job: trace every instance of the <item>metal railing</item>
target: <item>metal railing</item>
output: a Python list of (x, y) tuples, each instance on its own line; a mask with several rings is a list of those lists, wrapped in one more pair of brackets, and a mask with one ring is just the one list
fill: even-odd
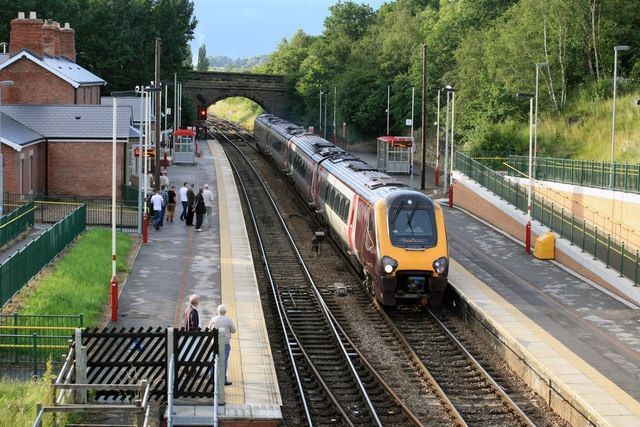
[[(635, 285), (639, 284), (640, 250), (630, 250), (628, 242), (616, 240), (610, 233), (606, 233), (583, 218), (578, 217), (567, 209), (536, 195), (534, 190), (532, 197), (532, 218), (538, 221), (568, 240), (570, 244), (580, 247), (581, 251), (591, 253), (594, 260), (598, 259), (605, 263), (606, 267), (616, 270), (619, 274), (633, 280)], [(455, 155), (455, 165), (456, 169), (520, 210), (525, 214), (527, 210), (527, 189), (510, 179), (462, 153), (458, 151)]]
[(0, 217), (0, 247), (4, 246), (7, 243), (23, 232), (33, 228), (34, 222), (34, 212), (36, 208), (33, 202), (26, 203), (28, 204), (21, 205), (6, 215)]
[(33, 277), (56, 256), (74, 239), (86, 228), (87, 209), (85, 205), (81, 205), (70, 213), (5, 261), (0, 266), (0, 303), (2, 307), (8, 301)]
[[(111, 199), (105, 198), (97, 199), (93, 197), (81, 197), (51, 196), (20, 194), (12, 194), (6, 193), (6, 207), (18, 207), (33, 201), (36, 207), (34, 214), (35, 221), (43, 223), (54, 223), (59, 221), (81, 205), (86, 205), (86, 226), (111, 227)], [(122, 200), (117, 203), (116, 210), (116, 216), (117, 228), (121, 231), (137, 230), (138, 222), (137, 197), (133, 200)]]
[[(613, 172), (613, 187), (610, 186), (611, 172), (611, 163), (606, 161), (578, 160), (543, 157), (537, 157), (534, 163), (534, 175), (536, 179), (604, 189), (611, 189), (633, 193), (640, 193), (640, 164), (614, 163)], [(515, 169), (523, 173), (528, 173), (528, 156), (510, 155), (507, 161)]]
[(24, 315), (15, 313), (13, 314), (0, 314), (0, 377), (26, 378), (43, 375), (46, 368), (46, 363), (50, 356), (54, 367), (58, 367), (60, 363), (59, 355), (65, 352), (69, 346), (68, 342), (75, 328), (83, 326), (83, 315)]

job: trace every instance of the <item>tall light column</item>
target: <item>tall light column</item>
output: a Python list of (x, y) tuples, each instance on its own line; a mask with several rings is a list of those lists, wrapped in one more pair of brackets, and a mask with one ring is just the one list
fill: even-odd
[[(534, 123), (534, 148), (533, 153), (534, 164), (537, 156), (537, 140), (538, 118), (538, 114), (539, 92), (539, 72), (541, 68), (545, 67), (549, 67), (549, 63), (545, 62), (540, 63), (536, 63), (536, 71), (535, 94), (535, 100)], [(533, 170), (535, 176), (535, 164)]]
[(617, 82), (617, 59), (618, 51), (624, 51), (629, 50), (629, 46), (614, 46), (614, 65), (613, 88), (612, 125), (611, 157), (610, 174), (610, 182), (609, 184), (611, 190), (614, 186), (615, 156), (615, 135), (616, 113)]
[(437, 94), (437, 110), (436, 133), (436, 160), (434, 178), (436, 188), (439, 186), (439, 178), (440, 174), (439, 167), (439, 160), (440, 150), (439, 146), (440, 142), (440, 136), (441, 132), (440, 127), (440, 113), (441, 107), (440, 103), (441, 99), (441, 89), (438, 89)]
[(118, 282), (116, 272), (116, 195), (117, 181), (116, 176), (117, 142), (117, 98), (113, 96), (112, 101), (113, 105), (112, 114), (112, 202), (111, 206), (112, 244), (112, 268), (111, 291), (111, 306), (112, 304), (111, 320), (115, 323), (118, 319)]
[(386, 111), (387, 113), (386, 130), (386, 134), (389, 135), (390, 131), (390, 85), (388, 85), (387, 88), (387, 107)]
[[(3, 157), (1, 148), (2, 144), (0, 140), (0, 216), (2, 216), (4, 212), (3, 209), (3, 205), (4, 201), (3, 196), (3, 175), (4, 171), (3, 168)], [(2, 116), (1, 107), (2, 107), (1, 96), (2, 88), (6, 87), (10, 87), (14, 85), (14, 82), (10, 80), (0, 81), (0, 139), (2, 138), (2, 134), (1, 127)]]
[(336, 124), (336, 119), (337, 99), (337, 88), (334, 84), (334, 92), (333, 90), (334, 95), (334, 99), (333, 118), (333, 142), (335, 145), (336, 141), (336, 131), (337, 133)]
[(319, 122), (318, 131), (317, 133), (319, 136), (322, 135), (322, 101), (323, 91), (320, 90), (319, 93)]
[(533, 179), (532, 175), (533, 163), (533, 131), (534, 125), (533, 121), (534, 109), (534, 101), (535, 95), (527, 93), (519, 93), (515, 96), (519, 98), (528, 98), (530, 103), (529, 122), (529, 159), (528, 176), (527, 199), (527, 213), (528, 219), (525, 230), (525, 250), (527, 254), (530, 254), (531, 240), (531, 230), (532, 208), (532, 191)]
[(446, 103), (445, 126), (445, 147), (444, 168), (443, 191), (443, 193), (446, 193), (448, 184), (448, 165), (447, 158), (448, 160), (449, 138), (449, 120), (450, 92), (446, 90)]
[(324, 118), (323, 127), (324, 125), (323, 132), (323, 138), (326, 139), (327, 137), (327, 112), (328, 96), (329, 96), (331, 92), (327, 92), (329, 93), (325, 94), (324, 111)]
[(450, 156), (449, 179), (449, 207), (453, 207), (453, 181), (454, 159), (454, 134), (455, 112), (455, 92), (453, 89), (451, 92), (452, 103), (451, 101), (451, 124), (450, 129), (451, 133), (450, 136), (451, 140), (450, 145)]

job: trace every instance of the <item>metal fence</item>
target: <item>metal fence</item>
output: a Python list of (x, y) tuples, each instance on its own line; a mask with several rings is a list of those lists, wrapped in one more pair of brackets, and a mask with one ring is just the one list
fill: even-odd
[[(562, 159), (557, 158), (537, 157), (534, 163), (535, 169), (533, 173), (536, 179), (607, 189), (611, 188), (621, 191), (635, 193), (640, 193), (640, 164), (614, 163), (613, 176), (613, 187), (610, 186), (611, 176), (611, 163), (602, 161)], [(528, 156), (510, 155), (507, 160), (510, 166), (522, 173), (528, 174)], [(516, 171), (509, 171), (515, 175)]]
[(20, 206), (6, 215), (0, 217), (0, 248), (21, 233), (32, 228), (34, 224), (34, 217), (35, 205), (32, 201), (28, 203)]
[[(33, 201), (36, 207), (35, 214), (35, 221), (46, 223), (53, 223), (57, 222), (82, 205), (86, 205), (86, 226), (111, 227), (111, 199), (98, 199), (86, 197), (74, 197), (13, 194), (6, 194), (7, 206), (19, 206)], [(137, 230), (138, 222), (137, 198), (135, 202), (122, 200), (116, 205), (116, 227), (122, 232)]]
[(22, 379), (42, 375), (46, 368), (47, 361), (50, 357), (56, 371), (62, 363), (62, 357), (67, 351), (75, 328), (83, 326), (83, 315), (40, 315), (0, 314), (0, 378), (7, 377)]
[(66, 216), (5, 261), (0, 266), (0, 304), (3, 305), (34, 276), (56, 256), (77, 236), (86, 228), (87, 207), (82, 204)]
[[(532, 196), (532, 217), (568, 240), (572, 245), (576, 245), (584, 252), (591, 253), (595, 259), (603, 261), (608, 268), (613, 268), (621, 275), (633, 280), (636, 287), (639, 282), (639, 258), (640, 252), (636, 250), (630, 250), (627, 242), (614, 240), (610, 233), (604, 233), (595, 226), (584, 219), (576, 217), (574, 213), (566, 211), (565, 208), (538, 196), (534, 192)], [(525, 214), (527, 210), (527, 189), (517, 183), (505, 178), (503, 174), (497, 172), (462, 153), (458, 151), (455, 155), (455, 168), (497, 195), (520, 210)]]

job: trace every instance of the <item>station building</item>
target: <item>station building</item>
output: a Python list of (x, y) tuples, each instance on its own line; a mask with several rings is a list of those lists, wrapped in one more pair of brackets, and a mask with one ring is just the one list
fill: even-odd
[[(21, 11), (11, 24), (8, 53), (0, 54), (0, 81), (13, 80), (13, 86), (0, 88), (2, 105), (0, 137), (3, 159), (3, 192), (17, 194), (38, 194), (67, 196), (108, 197), (111, 193), (112, 111), (111, 105), (101, 105), (100, 90), (107, 82), (76, 63), (75, 32), (67, 22), (62, 26), (56, 21), (38, 19), (35, 12), (30, 12), (28, 17)], [(117, 181), (119, 187), (130, 182), (135, 162), (131, 161), (132, 144), (137, 143), (139, 135), (134, 125), (134, 103), (126, 103), (117, 109)]]

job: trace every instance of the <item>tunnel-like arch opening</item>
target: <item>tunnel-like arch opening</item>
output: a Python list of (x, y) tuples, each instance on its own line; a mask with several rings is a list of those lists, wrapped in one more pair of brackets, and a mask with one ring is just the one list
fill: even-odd
[(222, 97), (209, 105), (207, 109), (209, 113), (238, 124), (248, 130), (253, 131), (254, 122), (257, 117), (267, 111), (263, 105), (256, 101), (250, 98), (241, 96), (231, 96), (229, 97)]

